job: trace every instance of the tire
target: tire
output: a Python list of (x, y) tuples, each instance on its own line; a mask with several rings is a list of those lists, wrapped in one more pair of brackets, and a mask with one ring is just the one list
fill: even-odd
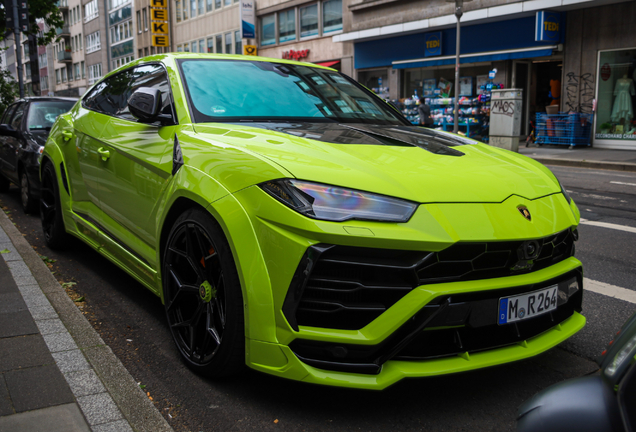
[(22, 170), (20, 174), (20, 188), (21, 202), (22, 208), (25, 214), (29, 214), (34, 212), (37, 207), (36, 203), (33, 197), (31, 190), (31, 186), (26, 171)]
[(5, 178), (1, 173), (0, 175), (0, 192), (7, 192), (9, 189), (11, 184), (9, 180)]
[(40, 205), (40, 213), (45, 240), (48, 247), (55, 250), (63, 250), (68, 243), (69, 236), (66, 232), (60, 202), (59, 189), (54, 167), (48, 162), (42, 170), (42, 179)]
[(177, 219), (172, 227), (162, 255), (162, 279), (166, 316), (175, 343), (185, 364), (196, 373), (212, 378), (225, 378), (236, 374), (245, 366), (245, 339), (243, 305), (240, 283), (230, 248), (220, 227), (208, 213), (198, 208), (193, 208), (185, 212)]

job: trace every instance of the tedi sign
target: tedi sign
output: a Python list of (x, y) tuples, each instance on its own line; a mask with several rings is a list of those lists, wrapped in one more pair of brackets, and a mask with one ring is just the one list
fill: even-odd
[(298, 60), (308, 57), (310, 51), (311, 50), (307, 49), (305, 50), (293, 51), (295, 50), (284, 51), (282, 57), (283, 59)]

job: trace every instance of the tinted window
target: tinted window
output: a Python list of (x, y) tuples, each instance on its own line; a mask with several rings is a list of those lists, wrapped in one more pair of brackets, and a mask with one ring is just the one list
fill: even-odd
[(110, 115), (117, 115), (127, 109), (127, 98), (129, 86), (132, 80), (132, 69), (128, 69), (108, 78), (100, 83), (92, 90), (88, 96), (83, 99), (83, 103), (86, 108), (101, 112)]
[(146, 65), (126, 70), (106, 79), (100, 83), (82, 100), (85, 107), (96, 111), (134, 121), (137, 121), (130, 113), (127, 104), (130, 97), (135, 90), (141, 87), (146, 87), (157, 88), (161, 91), (162, 97), (162, 113), (171, 114), (171, 109), (170, 86), (164, 69), (159, 65)]
[(75, 102), (73, 101), (67, 101), (52, 100), (48, 101), (32, 102), (29, 107), (27, 118), (27, 129), (32, 130), (50, 130), (57, 117), (58, 116), (70, 110), (73, 106)]
[(12, 104), (14, 105), (9, 106), (5, 112), (2, 118), (1, 123), (3, 124), (7, 124), (16, 107), (16, 104)]
[(22, 119), (23, 117), (26, 104), (24, 103), (20, 103), (17, 108), (14, 115), (13, 116), (10, 124), (15, 130), (19, 130), (21, 126)]

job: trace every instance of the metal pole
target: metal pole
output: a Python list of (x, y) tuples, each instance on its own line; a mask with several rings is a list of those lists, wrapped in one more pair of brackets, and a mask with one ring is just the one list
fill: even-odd
[(16, 49), (16, 71), (18, 75), (19, 89), (20, 98), (24, 98), (24, 86), (23, 77), (22, 62), (21, 53), (22, 45), (20, 40), (19, 19), (18, 7), (17, 0), (13, 0), (13, 7), (14, 27), (15, 43)]
[(463, 14), (462, 10), (463, 4), (463, 0), (455, 0), (456, 9), (455, 14), (457, 18), (456, 43), (456, 59), (455, 76), (454, 119), (454, 125), (453, 132), (458, 134), (458, 116), (459, 82), (460, 58), (460, 19)]

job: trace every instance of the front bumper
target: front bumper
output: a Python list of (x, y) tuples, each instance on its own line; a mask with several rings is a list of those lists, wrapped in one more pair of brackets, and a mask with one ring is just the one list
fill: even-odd
[[(266, 324), (275, 326), (275, 340), (263, 340), (249, 337), (252, 318), (248, 318), (246, 361), (254, 369), (287, 378), (321, 384), (381, 390), (405, 377), (421, 377), (466, 371), (528, 358), (547, 350), (570, 337), (584, 326), (585, 318), (581, 316), (582, 280), (581, 263), (568, 253), (560, 260), (533, 271), (501, 277), (480, 278), (474, 275), (449, 281), (442, 280), (416, 284), (392, 302), (377, 315), (359, 325), (317, 326), (295, 321), (290, 313), (290, 294), (298, 278), (298, 268), (303, 274), (302, 261), (308, 250), (326, 244), (375, 249), (418, 251), (443, 251), (460, 242), (497, 242), (542, 239), (573, 229), (577, 223), (575, 206), (570, 207), (560, 193), (531, 201), (514, 196), (499, 204), (422, 205), (407, 224), (392, 224), (352, 221), (342, 224), (311, 220), (294, 213), (256, 187), (243, 190), (235, 195), (250, 216), (268, 272), (275, 322)], [(531, 291), (573, 278), (579, 281), (580, 291), (554, 313), (527, 321), (540, 320), (539, 325), (528, 325), (524, 322), (502, 329), (495, 323), (498, 298)], [(526, 222), (516, 209), (523, 204), (533, 213), (533, 223)], [(427, 322), (427, 314), (446, 303), (446, 312)], [(475, 315), (486, 315), (485, 321), (475, 326)], [(248, 312), (251, 287), (246, 287)]]

